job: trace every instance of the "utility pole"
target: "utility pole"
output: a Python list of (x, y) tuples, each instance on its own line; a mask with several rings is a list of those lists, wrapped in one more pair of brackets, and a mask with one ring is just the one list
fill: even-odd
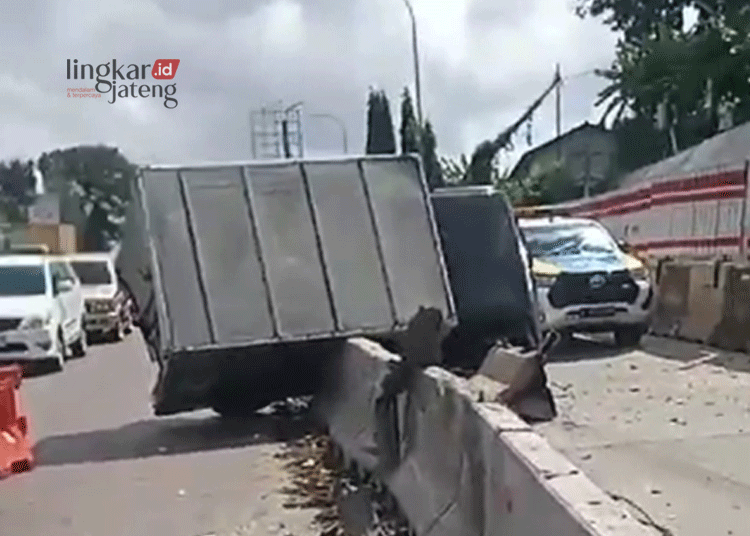
[[(556, 106), (556, 137), (559, 141), (561, 134), (561, 84), (562, 86), (561, 68), (559, 62), (556, 65), (556, 72), (555, 77), (558, 79), (558, 83), (555, 88)], [(561, 145), (558, 140), (557, 147), (557, 160), (560, 161), (562, 156), (561, 153)]]
[(417, 119), (421, 130), (424, 125), (423, 122), (420, 80), (419, 63), (418, 44), (416, 20), (412, 6), (409, 0), (403, 0), (406, 6), (411, 19), (412, 29), (412, 43), (414, 67), (415, 85), (415, 96), (417, 108)]

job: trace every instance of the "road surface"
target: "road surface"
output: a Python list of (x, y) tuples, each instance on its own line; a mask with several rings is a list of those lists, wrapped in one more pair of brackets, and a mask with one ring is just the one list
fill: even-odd
[(31, 472), (0, 481), (0, 533), (18, 536), (121, 536), (282, 535), (308, 536), (321, 533), (310, 526), (316, 511), (283, 508), (289, 497), (280, 490), (289, 483), (289, 476), (275, 455), (284, 450), (282, 442), (303, 436), (308, 424), (282, 417), (260, 416), (247, 424), (220, 422), (210, 411), (158, 419), (152, 416), (148, 400), (154, 372), (146, 356), (140, 333), (133, 333), (124, 342), (91, 346), (87, 357), (69, 362), (63, 372), (24, 380), (22, 388), (37, 448), (39, 466)]
[(624, 500), (638, 517), (650, 520), (663, 529), (664, 535), (689, 536), (750, 535), (750, 364), (750, 356), (707, 349), (698, 345), (666, 339), (647, 337), (641, 350), (622, 352), (603, 342), (577, 340), (559, 351), (547, 368), (560, 414), (558, 420), (537, 426), (555, 448), (563, 452), (601, 487)]

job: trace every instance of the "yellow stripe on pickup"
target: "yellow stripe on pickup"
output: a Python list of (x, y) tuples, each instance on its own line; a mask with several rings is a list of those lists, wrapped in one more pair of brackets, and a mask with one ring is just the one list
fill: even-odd
[(539, 259), (535, 258), (531, 260), (532, 262), (531, 270), (534, 275), (549, 276), (557, 276), (562, 272), (562, 268), (555, 264), (543, 261)]
[(624, 257), (624, 262), (626, 269), (630, 271), (635, 270), (643, 269), (644, 263), (638, 259), (630, 255), (625, 254)]

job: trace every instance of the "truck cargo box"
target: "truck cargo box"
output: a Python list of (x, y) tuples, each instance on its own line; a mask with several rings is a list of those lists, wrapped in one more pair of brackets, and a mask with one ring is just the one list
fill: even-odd
[[(139, 176), (129, 232), (141, 237), (123, 241), (123, 274), (133, 289), (140, 307), (152, 302), (159, 329), (151, 330), (152, 356), (163, 365), (162, 384), (178, 384), (197, 375), (205, 384), (213, 369), (205, 363), (229, 353), (256, 348), (244, 356), (251, 361), (262, 354), (264, 364), (274, 360), (272, 348), (293, 348), (295, 343), (392, 334), (403, 328), (421, 306), (439, 308), (450, 324), (457, 320), (438, 235), (419, 160), (414, 157), (368, 156), (344, 159), (241, 163), (214, 165), (145, 167)], [(190, 355), (197, 356), (186, 373), (169, 372), (182, 359), (186, 368)], [(171, 412), (199, 405), (174, 402), (161, 412)], [(199, 400), (208, 387), (195, 388), (191, 399)], [(131, 251), (146, 243), (146, 252)]]

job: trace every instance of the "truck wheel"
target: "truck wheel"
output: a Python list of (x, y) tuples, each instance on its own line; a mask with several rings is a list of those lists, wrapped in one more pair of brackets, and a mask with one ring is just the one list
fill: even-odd
[(87, 334), (83, 330), (80, 337), (77, 341), (72, 344), (71, 350), (73, 357), (80, 358), (84, 357), (87, 352)]
[(263, 408), (273, 401), (269, 400), (256, 399), (252, 400), (236, 400), (227, 399), (215, 402), (211, 408), (223, 418), (232, 419), (244, 419), (252, 417), (257, 411)]
[(615, 339), (616, 343), (619, 347), (626, 348), (637, 347), (640, 343), (642, 338), (646, 331), (645, 327), (639, 326), (623, 328), (621, 328), (615, 331)]
[(122, 321), (120, 320), (117, 324), (116, 328), (111, 331), (110, 336), (110, 340), (113, 342), (117, 342), (122, 341), (125, 337), (125, 331), (124, 326)]
[(68, 350), (64, 340), (63, 333), (59, 331), (57, 337), (58, 354), (52, 359), (51, 365), (52, 371), (56, 372), (60, 372), (64, 369), (65, 363), (68, 358)]

